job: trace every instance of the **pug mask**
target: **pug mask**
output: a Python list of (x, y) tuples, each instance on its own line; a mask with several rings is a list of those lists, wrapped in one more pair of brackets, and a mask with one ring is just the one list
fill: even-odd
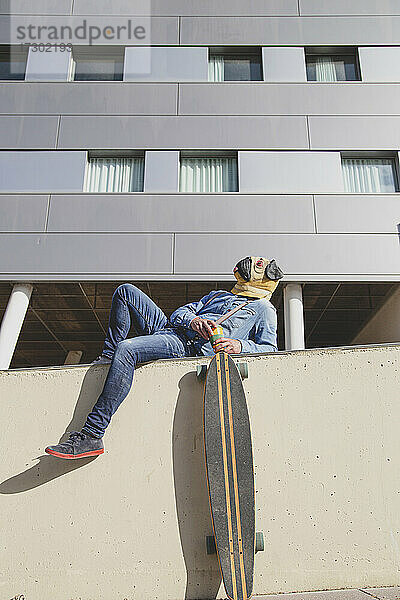
[(235, 287), (230, 291), (234, 294), (258, 299), (265, 298), (270, 299), (273, 293), (278, 285), (279, 281), (284, 275), (276, 263), (274, 259), (270, 260), (262, 257), (246, 257), (238, 262), (234, 268), (233, 272), (237, 280)]

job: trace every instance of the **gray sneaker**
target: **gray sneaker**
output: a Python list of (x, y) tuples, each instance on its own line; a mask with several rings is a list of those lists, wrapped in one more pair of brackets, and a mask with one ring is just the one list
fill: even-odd
[(66, 459), (75, 459), (99, 455), (104, 453), (104, 447), (102, 439), (92, 437), (84, 433), (74, 431), (76, 432), (71, 432), (67, 441), (53, 446), (48, 446), (45, 450), (45, 452), (56, 457)]
[(103, 355), (99, 355), (92, 363), (89, 364), (94, 365), (110, 364), (111, 363), (111, 359), (108, 357)]

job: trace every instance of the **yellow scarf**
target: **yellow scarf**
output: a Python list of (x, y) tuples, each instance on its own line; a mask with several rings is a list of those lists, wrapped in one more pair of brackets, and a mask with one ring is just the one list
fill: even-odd
[(271, 260), (261, 257), (248, 257), (238, 262), (233, 271), (238, 282), (231, 291), (234, 294), (258, 299), (265, 298), (270, 299), (272, 295), (279, 283), (279, 279), (283, 277), (283, 273), (276, 264), (275, 260)]

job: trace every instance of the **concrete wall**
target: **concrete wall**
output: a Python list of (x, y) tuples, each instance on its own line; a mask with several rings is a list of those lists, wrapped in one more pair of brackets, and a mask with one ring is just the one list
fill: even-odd
[[(1, 566), (1, 594), (6, 599), (22, 593), (30, 600), (80, 598), (107, 600), (113, 597), (170, 600), (224, 598), (216, 557), (205, 554), (205, 536), (212, 533), (205, 476), (202, 424), (202, 386), (196, 379), (194, 369), (201, 359), (160, 361), (138, 368), (133, 389), (118, 411), (105, 437), (106, 454), (94, 460), (64, 462), (43, 454), (45, 445), (56, 442), (66, 429), (79, 429), (102, 387), (108, 367), (76, 367), (0, 372), (0, 444), (2, 449), (0, 496), (2, 521)], [(254, 594), (297, 591), (399, 585), (400, 501), (400, 439), (398, 433), (400, 406), (397, 397), (400, 345), (282, 353), (248, 358), (250, 377), (244, 382), (252, 427), (256, 484), (256, 527), (265, 533), (266, 552), (256, 554)]]
[(385, 303), (369, 321), (351, 343), (358, 344), (381, 343), (400, 342), (400, 288), (398, 288)]

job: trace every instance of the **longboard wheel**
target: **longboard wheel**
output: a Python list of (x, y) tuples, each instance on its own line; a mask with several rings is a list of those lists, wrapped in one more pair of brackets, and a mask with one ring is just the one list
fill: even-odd
[(207, 370), (207, 365), (205, 364), (200, 364), (202, 365), (197, 365), (196, 372), (197, 378), (201, 380), (204, 380), (206, 376)]
[(264, 551), (265, 548), (264, 543), (264, 537), (263, 532), (258, 532), (256, 533), (255, 546), (255, 553)]
[(248, 370), (248, 363), (238, 363), (237, 366), (242, 379), (243, 380), (248, 378), (249, 371)]
[(207, 555), (211, 555), (216, 554), (216, 546), (215, 537), (213, 536), (206, 536), (206, 549)]

